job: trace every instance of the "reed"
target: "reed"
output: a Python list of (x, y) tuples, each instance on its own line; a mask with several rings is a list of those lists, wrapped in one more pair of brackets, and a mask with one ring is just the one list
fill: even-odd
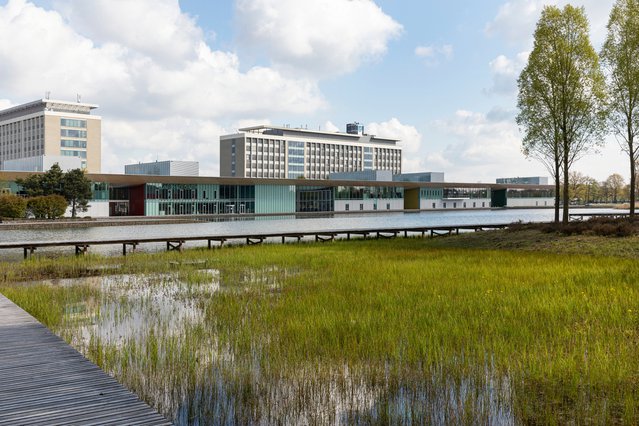
[[(186, 424), (214, 418), (224, 423), (483, 423), (636, 423), (639, 419), (639, 328), (639, 264), (632, 258), (637, 240), (628, 237), (625, 250), (619, 240), (585, 236), (541, 239), (538, 234), (523, 230), (524, 234), (497, 233), (430, 240), (407, 239), (225, 248), (221, 250), (192, 250), (181, 253), (138, 254), (124, 258), (67, 258), (0, 265), (1, 292), (59, 333), (99, 365), (176, 422)], [(26, 285), (18, 281), (31, 274), (36, 277), (80, 277), (75, 283)], [(118, 275), (104, 276), (96, 282), (83, 277), (100, 265), (118, 263)], [(599, 255), (573, 254), (574, 237), (599, 250)], [(485, 240), (492, 242), (503, 250), (487, 250)]]

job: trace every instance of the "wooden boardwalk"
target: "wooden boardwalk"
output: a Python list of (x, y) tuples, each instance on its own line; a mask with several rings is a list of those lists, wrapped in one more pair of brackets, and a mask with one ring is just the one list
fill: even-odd
[(507, 228), (511, 224), (477, 224), (475, 225), (465, 225), (421, 227), (381, 228), (368, 228), (340, 229), (316, 231), (280, 232), (229, 234), (194, 236), (185, 236), (142, 238), (134, 238), (106, 240), (48, 241), (35, 241), (0, 243), (0, 249), (22, 249), (25, 259), (32, 255), (38, 248), (55, 247), (75, 247), (75, 254), (80, 255), (88, 252), (89, 247), (97, 245), (120, 245), (124, 256), (129, 252), (135, 251), (138, 245), (145, 243), (166, 243), (167, 251), (174, 250), (181, 251), (186, 243), (190, 241), (207, 241), (209, 250), (216, 243), (221, 246), (228, 241), (236, 240), (243, 241), (248, 245), (259, 244), (270, 239), (281, 240), (282, 244), (288, 241), (300, 241), (305, 238), (313, 238), (318, 242), (332, 241), (340, 236), (350, 240), (351, 236), (382, 238), (394, 238), (400, 235), (407, 237), (411, 235), (417, 235), (434, 237), (438, 236), (458, 234), (462, 232), (474, 232)]
[(583, 221), (592, 218), (611, 218), (615, 219), (620, 218), (625, 218), (629, 217), (629, 212), (612, 212), (610, 213), (569, 213), (569, 221)]
[(20, 308), (0, 294), (0, 425), (52, 425), (67, 424), (90, 425), (171, 425), (168, 421), (109, 376)]

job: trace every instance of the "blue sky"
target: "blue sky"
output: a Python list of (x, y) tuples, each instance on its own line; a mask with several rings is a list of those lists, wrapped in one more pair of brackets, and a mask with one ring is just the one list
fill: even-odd
[[(239, 0), (213, 1), (191, 0), (40, 0), (0, 0), (0, 108), (42, 97), (49, 90), (54, 98), (73, 99), (80, 92), (84, 101), (101, 105), (97, 111), (103, 118), (103, 172), (121, 173), (125, 163), (163, 159), (200, 160), (202, 174), (218, 175), (219, 165), (217, 137), (246, 125), (262, 123), (300, 125), (327, 130), (344, 130), (347, 121), (364, 122), (369, 133), (402, 139), (405, 171), (444, 171), (448, 181), (489, 182), (500, 176), (548, 175), (541, 164), (526, 160), (520, 152), (521, 136), (514, 121), (516, 113), (516, 79), (531, 49), (533, 30), (544, 3), (563, 5), (565, 1), (512, 0), (508, 1), (294, 0)], [(614, 172), (627, 176), (626, 161), (613, 137), (598, 155), (589, 155), (575, 165), (575, 170), (602, 180)], [(585, 0), (583, 4), (591, 21), (593, 45), (600, 48), (612, 0)]]

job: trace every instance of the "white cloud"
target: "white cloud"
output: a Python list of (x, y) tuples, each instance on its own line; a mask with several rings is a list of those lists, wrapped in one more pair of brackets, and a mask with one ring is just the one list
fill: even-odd
[(397, 118), (392, 118), (388, 121), (380, 123), (370, 123), (366, 125), (366, 133), (378, 136), (400, 140), (399, 144), (403, 149), (402, 154), (403, 172), (414, 172), (423, 171), (424, 159), (420, 157), (420, 152), (422, 136), (414, 126), (402, 124)]
[(326, 121), (322, 127), (322, 129), (328, 132), (338, 132), (340, 131), (339, 127), (338, 127), (330, 121)]
[[(537, 22), (545, 5), (554, 5), (562, 7), (571, 2), (567, 0), (510, 0), (501, 5), (494, 19), (486, 25), (486, 34), (493, 36), (499, 36), (514, 44), (528, 48), (532, 46), (533, 33)], [(584, 6), (591, 25), (592, 42), (596, 47), (603, 42), (606, 32), (606, 25), (614, 0), (584, 0), (578, 4)]]
[(99, 44), (106, 43), (117, 43), (148, 56), (165, 65), (173, 64), (179, 66), (181, 61), (197, 59), (197, 48), (204, 35), (193, 19), (180, 11), (179, 4), (177, 0), (65, 0), (54, 0), (54, 6), (77, 32)]
[[(163, 0), (154, 11), (156, 2), (107, 2), (117, 12), (101, 15), (92, 10), (95, 6), (100, 11), (106, 7), (104, 2), (90, 2), (90, 7), (79, 1), (53, 4), (66, 10), (64, 17), (58, 10), (46, 10), (24, 0), (9, 0), (0, 11), (0, 93), (15, 104), (43, 97), (44, 91), (51, 91), (52, 98), (75, 99), (76, 93), (81, 93), (84, 101), (101, 105), (97, 111), (103, 118), (103, 170), (108, 171), (121, 171), (123, 163), (150, 156), (146, 150), (162, 151), (177, 160), (189, 157), (200, 159), (202, 170), (217, 170), (218, 132), (228, 123), (243, 117), (263, 117), (278, 113), (287, 114), (310, 113), (326, 106), (316, 81), (306, 78), (289, 78), (272, 68), (256, 66), (243, 71), (235, 53), (213, 50), (206, 44), (203, 33), (190, 18), (180, 12), (177, 1)], [(139, 19), (140, 30), (133, 28)], [(148, 9), (140, 8), (143, 3)]]
[(499, 109), (495, 109), (486, 114), (464, 110), (458, 110), (453, 117), (435, 123), (436, 128), (445, 135), (447, 140), (454, 141), (438, 152), (433, 153), (434, 158), (451, 166), (446, 169), (446, 180), (459, 182), (468, 181), (494, 182), (496, 178), (501, 177), (529, 175), (548, 175), (541, 164), (527, 161), (521, 151), (521, 138), (516, 124), (514, 120), (514, 112)]
[(439, 45), (420, 46), (416, 47), (414, 51), (415, 56), (424, 59), (427, 65), (438, 65), (441, 59), (448, 61), (452, 59), (454, 54), (454, 50), (452, 45), (449, 44)]
[(382, 57), (387, 51), (389, 41), (400, 36), (403, 27), (387, 14), (372, 0), (236, 0), (236, 25), (241, 43), (257, 52), (264, 52), (278, 67), (291, 71), (300, 72), (317, 77), (334, 76), (355, 71), (362, 63)]
[(500, 55), (489, 63), (492, 75), (492, 86), (484, 91), (489, 94), (497, 94), (510, 96), (514, 96), (517, 91), (517, 80), (521, 71), (526, 65), (529, 56), (529, 52), (520, 52), (514, 59), (509, 58), (504, 55)]

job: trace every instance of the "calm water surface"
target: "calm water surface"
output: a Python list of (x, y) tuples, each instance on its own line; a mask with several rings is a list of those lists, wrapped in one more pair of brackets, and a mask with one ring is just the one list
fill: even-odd
[[(361, 228), (379, 228), (487, 224), (510, 223), (518, 221), (529, 222), (537, 222), (552, 221), (554, 213), (552, 209), (515, 209), (511, 210), (489, 210), (404, 213), (390, 213), (350, 215), (319, 218), (264, 217), (181, 224), (168, 224), (133, 226), (100, 226), (85, 228), (0, 230), (0, 241), (7, 242), (50, 241), (113, 240), (126, 238), (183, 237), (214, 235), (220, 236), (245, 233), (276, 232), (307, 232)], [(121, 246), (96, 246), (90, 251), (106, 254), (121, 253)], [(159, 250), (166, 246), (162, 244), (145, 244), (138, 248), (147, 251)], [(578, 213), (620, 212), (612, 209), (578, 209)], [(10, 253), (6, 250), (0, 252), (0, 259), (21, 257), (21, 253)], [(74, 248), (56, 248), (47, 250), (39, 250), (38, 253), (69, 252)], [(187, 246), (201, 246), (207, 242), (188, 242)]]

